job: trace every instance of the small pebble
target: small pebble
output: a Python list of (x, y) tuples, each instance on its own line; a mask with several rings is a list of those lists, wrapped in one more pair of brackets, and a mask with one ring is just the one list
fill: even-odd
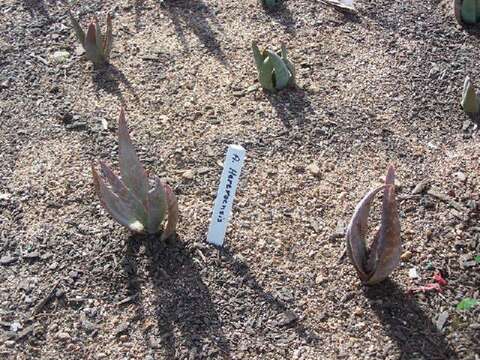
[(401, 256), (401, 260), (403, 261), (407, 261), (411, 259), (413, 255), (411, 251), (405, 251)]

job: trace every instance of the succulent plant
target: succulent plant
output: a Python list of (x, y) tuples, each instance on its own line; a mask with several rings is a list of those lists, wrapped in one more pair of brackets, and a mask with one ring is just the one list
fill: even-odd
[(464, 84), (461, 103), (463, 110), (467, 113), (472, 114), (476, 114), (480, 112), (480, 100), (476, 93), (473, 85), (468, 75), (465, 79)]
[(453, 0), (454, 8), (454, 13), (457, 20), (460, 24), (476, 24), (480, 23), (480, 0)]
[(68, 12), (77, 39), (81, 44), (85, 50), (87, 57), (93, 62), (95, 66), (99, 66), (108, 62), (111, 53), (113, 37), (112, 32), (112, 19), (110, 14), (107, 15), (107, 25), (106, 34), (102, 35), (97, 17), (94, 17), (89, 26), (86, 34), (72, 14), (70, 10)]
[[(387, 278), (398, 264), (400, 260), (401, 249), (399, 216), (398, 214), (395, 195), (395, 184), (394, 186), (395, 172), (394, 167), (390, 165), (387, 172), (385, 184), (378, 187), (368, 192), (358, 204), (348, 227), (346, 236), (347, 242), (347, 252), (362, 282), (369, 285), (377, 283)], [(371, 246), (367, 249), (365, 238), (368, 230), (368, 217), (371, 204), (377, 193), (383, 189), (383, 200), (381, 220), (381, 225), (372, 242)]]
[(174, 234), (178, 219), (178, 206), (175, 194), (168, 184), (164, 183), (155, 175), (149, 177), (141, 164), (130, 139), (123, 109), (122, 108), (118, 122), (119, 154), (120, 178), (104, 163), (100, 162), (100, 173), (92, 166), (93, 177), (96, 191), (103, 206), (117, 222), (134, 232), (154, 234), (162, 230), (163, 223), (166, 217), (167, 221), (161, 237), (165, 240)]
[(289, 60), (287, 56), (287, 52), (285, 47), (282, 43), (280, 54), (267, 50), (260, 51), (255, 41), (252, 46), (255, 61), (259, 76), (259, 81), (263, 88), (269, 90), (269, 91), (280, 90), (289, 86), (295, 86), (295, 74), (296, 76), (294, 65)]
[(263, 5), (266, 7), (271, 9), (274, 8), (280, 4), (281, 0), (262, 0)]

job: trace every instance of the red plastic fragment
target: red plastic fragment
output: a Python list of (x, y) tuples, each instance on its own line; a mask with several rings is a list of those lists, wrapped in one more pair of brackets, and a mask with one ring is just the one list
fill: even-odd
[(446, 286), (448, 284), (446, 280), (445, 280), (440, 272), (437, 272), (433, 277), (433, 278), (438, 284), (442, 286)]

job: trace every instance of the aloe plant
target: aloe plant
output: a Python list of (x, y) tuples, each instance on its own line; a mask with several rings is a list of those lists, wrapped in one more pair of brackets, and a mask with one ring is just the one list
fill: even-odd
[(480, 100), (476, 93), (473, 85), (468, 75), (465, 79), (464, 84), (461, 103), (463, 110), (467, 113), (471, 114), (475, 114), (479, 113), (480, 109)]
[(480, 0), (454, 0), (454, 13), (457, 20), (460, 24), (466, 23), (467, 24), (476, 24), (480, 23)]
[(272, 9), (279, 5), (281, 1), (279, 0), (262, 0), (263, 5), (268, 8)]
[(163, 221), (167, 219), (161, 238), (166, 239), (172, 236), (175, 232), (178, 219), (178, 206), (175, 194), (168, 184), (164, 183), (155, 175), (149, 177), (141, 164), (131, 141), (126, 122), (123, 108), (120, 113), (118, 124), (120, 178), (105, 163), (100, 162), (100, 173), (92, 166), (93, 177), (96, 191), (103, 206), (115, 220), (133, 232), (155, 234), (162, 230)]
[[(400, 260), (401, 249), (399, 216), (396, 203), (394, 179), (395, 179), (395, 169), (391, 164), (388, 169), (385, 184), (378, 187), (368, 192), (358, 204), (348, 227), (346, 236), (347, 242), (347, 252), (362, 282), (369, 285), (377, 283), (387, 278), (398, 264)], [(371, 246), (367, 249), (365, 238), (368, 230), (368, 218), (371, 204), (374, 199), (376, 194), (383, 189), (383, 200), (380, 229), (374, 237)]]
[(113, 39), (112, 28), (112, 19), (110, 14), (107, 15), (107, 26), (105, 35), (102, 34), (97, 17), (94, 17), (88, 27), (87, 33), (82, 29), (78, 21), (75, 19), (70, 10), (68, 10), (69, 16), (77, 39), (81, 44), (85, 50), (87, 57), (97, 66), (107, 63), (110, 57)]
[(296, 75), (294, 66), (288, 58), (285, 46), (282, 43), (280, 54), (267, 50), (260, 51), (255, 41), (252, 46), (255, 61), (259, 76), (259, 81), (263, 88), (272, 91), (284, 89), (288, 86), (295, 86), (295, 77)]

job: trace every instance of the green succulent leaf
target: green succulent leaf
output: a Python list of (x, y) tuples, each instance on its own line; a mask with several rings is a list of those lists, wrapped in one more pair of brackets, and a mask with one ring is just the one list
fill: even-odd
[(461, 104), (464, 111), (468, 113), (475, 114), (480, 111), (480, 101), (477, 96), (473, 84), (468, 76), (465, 78)]
[(457, 310), (462, 310), (462, 311), (466, 310), (470, 310), (480, 303), (480, 301), (476, 299), (470, 298), (464, 298), (456, 305)]
[(476, 255), (478, 256), (475, 256), (474, 260), (479, 264), (480, 264), (480, 255)]
[(462, 20), (466, 23), (469, 24), (474, 24), (480, 22), (480, 1), (478, 0), (463, 0), (461, 11)]
[(273, 73), (274, 69), (273, 64), (270, 57), (267, 57), (264, 61), (259, 72), (259, 79), (260, 83), (264, 89), (266, 89), (270, 91), (274, 91), (275, 89), (273, 79)]
[(282, 58), (272, 51), (268, 50), (267, 51), (269, 58), (272, 62), (274, 70), (275, 88), (278, 90), (285, 88), (288, 84), (291, 77), (291, 74)]
[(273, 8), (279, 5), (280, 4), (280, 0), (263, 0), (263, 4), (267, 7), (269, 8)]
[(296, 72), (295, 68), (293, 64), (288, 58), (286, 47), (283, 43), (281, 46), (281, 56), (287, 67), (291, 75), (288, 85), (293, 87), (296, 86)]
[(259, 49), (256, 43), (257, 42), (252, 42), (252, 48), (254, 56), (255, 62), (257, 69), (258, 72), (260, 72), (264, 61), (266, 57)]

